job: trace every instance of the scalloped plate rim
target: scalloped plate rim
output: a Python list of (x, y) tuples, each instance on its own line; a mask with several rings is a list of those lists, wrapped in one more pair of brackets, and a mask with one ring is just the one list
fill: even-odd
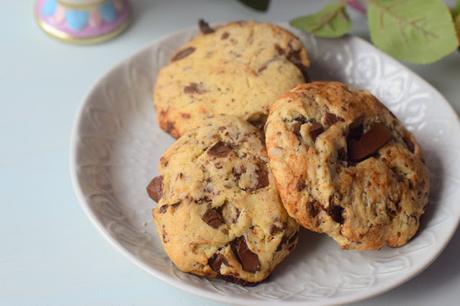
[[(106, 72), (96, 81), (88, 92), (79, 106), (73, 123), (70, 138), (69, 167), (71, 182), (78, 201), (83, 210), (94, 225), (108, 242), (137, 266), (159, 279), (175, 287), (198, 296), (225, 303), (229, 303), (229, 297), (217, 294), (189, 285), (183, 281), (174, 280), (163, 273), (153, 269), (132, 254), (111, 235), (100, 221), (86, 200), (77, 175), (77, 164), (76, 160), (78, 132), (85, 106), (89, 103), (90, 98), (108, 76), (120, 69), (129, 61), (140, 56), (154, 46), (162, 43), (169, 38), (187, 32), (196, 31), (195, 27), (190, 26), (162, 36), (119, 62)], [(368, 290), (364, 290), (342, 297), (333, 297), (326, 300), (308, 301), (287, 301), (249, 300), (237, 297), (231, 297), (231, 303), (239, 305), (257, 305), (263, 306), (272, 304), (301, 305), (337, 305), (359, 301), (376, 296), (397, 287), (418, 275), (434, 262), (446, 247), (453, 236), (460, 223), (460, 215), (457, 214), (455, 223), (450, 229), (448, 235), (444, 236), (441, 245), (429, 259), (411, 267), (410, 273), (398, 278), (391, 282), (373, 286)], [(345, 35), (350, 43), (361, 43), (372, 49), (378, 56), (383, 58), (409, 74), (410, 78), (415, 79), (431, 90), (448, 109), (451, 113), (455, 114), (457, 128), (460, 132), (460, 121), (455, 111), (443, 95), (424, 79), (402, 64), (360, 37), (352, 35)], [(286, 28), (293, 30), (287, 23), (277, 23)]]

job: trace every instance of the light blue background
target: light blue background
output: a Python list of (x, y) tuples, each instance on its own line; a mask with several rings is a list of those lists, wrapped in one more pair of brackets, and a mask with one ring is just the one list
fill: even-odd
[[(251, 18), (270, 21), (285, 21), (300, 14), (315, 11), (328, 1), (286, 0), (274, 0), (270, 12), (263, 14), (252, 11), (232, 0), (201, 0), (135, 1), (136, 21), (123, 36), (106, 44), (83, 47), (67, 45), (48, 38), (35, 25), (32, 12), (33, 2), (29, 0), (3, 0), (0, 4), (0, 175), (0, 305), (217, 305), (221, 304), (188, 294), (163, 283), (135, 266), (109, 245), (85, 216), (74, 195), (70, 182), (68, 164), (70, 132), (76, 110), (92, 84), (117, 62), (162, 36), (195, 23), (200, 16), (212, 21), (220, 21)], [(358, 305), (458, 305), (460, 296), (460, 236), (458, 230), (448, 247), (435, 263), (419, 276), (400, 287), (376, 298), (362, 302)], [(454, 54), (435, 64), (424, 66), (409, 66), (445, 95), (456, 110), (460, 112), (460, 54)], [(353, 33), (366, 37), (365, 19), (352, 13), (354, 21)]]

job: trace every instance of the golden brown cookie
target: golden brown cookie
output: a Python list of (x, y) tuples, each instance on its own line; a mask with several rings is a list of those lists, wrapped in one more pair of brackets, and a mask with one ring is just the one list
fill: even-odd
[(201, 20), (200, 25), (202, 33), (181, 48), (171, 59), (171, 63), (161, 69), (156, 82), (154, 93), (154, 101), (157, 112), (157, 118), (161, 128), (177, 138), (185, 132), (198, 127), (205, 118), (221, 114), (237, 116), (258, 126), (263, 126), (270, 107), (277, 97), (297, 84), (304, 82), (304, 76), (309, 65), (307, 53), (300, 40), (291, 33), (276, 25), (251, 21), (233, 22), (213, 29)]
[(419, 220), (428, 201), (429, 181), (427, 169), (423, 161), (421, 150), (414, 137), (389, 110), (367, 91), (357, 90), (337, 82), (316, 82), (297, 86), (282, 97), (272, 106), (266, 125), (266, 142), (270, 163), (282, 201), (289, 214), (305, 227), (311, 230), (328, 234), (346, 249), (379, 249), (386, 244), (392, 247), (402, 246), (415, 234), (419, 226)]
[(153, 179), (147, 189), (149, 196), (159, 203), (153, 211), (153, 217), (165, 251), (177, 267), (182, 271), (212, 278), (217, 277), (248, 285), (254, 285), (264, 280), (272, 271), (290, 252), (297, 242), (298, 225), (286, 212), (280, 201), (274, 185), (274, 179), (267, 165), (268, 159), (260, 131), (241, 119), (227, 116), (208, 120), (199, 128), (186, 133), (169, 148), (160, 160), (160, 176)]

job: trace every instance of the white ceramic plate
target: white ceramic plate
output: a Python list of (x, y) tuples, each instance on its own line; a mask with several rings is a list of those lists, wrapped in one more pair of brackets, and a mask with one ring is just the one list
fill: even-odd
[(400, 64), (361, 39), (354, 37), (331, 40), (322, 40), (298, 33), (308, 48), (313, 63), (311, 71), (312, 79), (341, 80), (369, 90), (381, 99), (416, 135), (422, 146), (431, 173), (432, 185), (430, 202), (419, 234), (406, 246), (396, 249), (386, 248), (380, 251), (342, 251), (329, 237), (305, 231), (301, 232), (299, 246), (273, 274), (269, 281), (252, 288), (248, 288), (218, 280), (211, 281), (178, 271), (167, 258), (152, 224), (150, 213), (154, 203), (146, 196), (145, 187), (156, 173), (159, 157), (174, 140), (158, 128), (151, 99), (153, 85), (159, 68), (165, 65), (175, 50), (195, 35), (195, 29), (187, 29), (160, 40), (116, 66), (97, 83), (83, 104), (75, 123), (71, 146), (71, 172), (77, 196), (89, 217), (108, 240), (135, 263), (155, 276), (173, 285), (198, 295), (228, 303), (243, 305), (318, 305), (329, 305), (350, 302), (372, 296), (399, 285), (427, 267), (442, 251), (456, 229), (460, 216), (460, 161), (460, 130), (457, 116), (443, 97), (431, 86)]

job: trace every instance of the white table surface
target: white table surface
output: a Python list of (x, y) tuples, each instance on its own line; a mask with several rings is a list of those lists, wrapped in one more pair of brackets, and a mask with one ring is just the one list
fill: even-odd
[[(217, 305), (221, 304), (183, 292), (160, 281), (135, 266), (109, 245), (85, 216), (74, 195), (70, 182), (68, 162), (70, 132), (76, 110), (92, 84), (117, 62), (162, 36), (195, 23), (200, 16), (212, 21), (228, 21), (238, 19), (254, 19), (272, 21), (285, 21), (300, 14), (315, 11), (327, 1), (287, 0), (274, 0), (269, 13), (258, 13), (244, 7), (234, 0), (134, 0), (136, 21), (124, 35), (106, 44), (82, 47), (68, 45), (52, 40), (42, 33), (34, 23), (31, 0), (2, 0), (1, 4), (0, 53), (0, 253), (0, 305)], [(456, 234), (442, 255), (423, 273), (400, 287), (384, 294), (355, 305), (460, 305), (460, 230)], [(409, 66), (444, 94), (458, 113), (460, 110), (460, 54), (454, 54), (435, 64), (424, 66)], [(351, 14), (354, 20), (353, 33), (366, 37), (366, 21), (357, 14)]]

